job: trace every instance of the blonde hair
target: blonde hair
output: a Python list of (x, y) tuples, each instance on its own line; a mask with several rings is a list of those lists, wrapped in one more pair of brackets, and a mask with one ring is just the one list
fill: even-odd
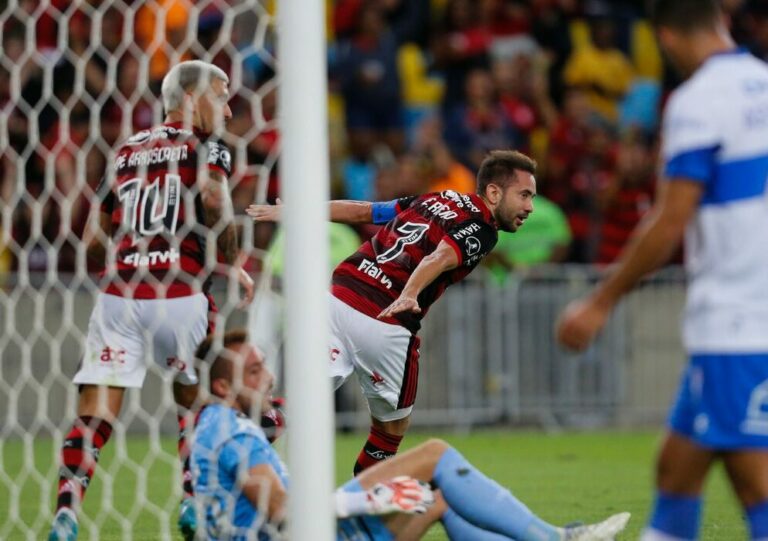
[(201, 92), (206, 90), (214, 79), (219, 79), (229, 84), (229, 78), (225, 72), (217, 66), (200, 60), (183, 61), (172, 67), (162, 81), (161, 92), (164, 108), (166, 113), (180, 109), (182, 105), (184, 94), (190, 91)]

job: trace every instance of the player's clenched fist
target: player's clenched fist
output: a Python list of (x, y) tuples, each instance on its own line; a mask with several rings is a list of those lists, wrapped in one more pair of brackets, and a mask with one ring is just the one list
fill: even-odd
[(569, 349), (575, 351), (584, 351), (594, 339), (597, 334), (603, 327), (610, 313), (610, 307), (600, 303), (593, 299), (589, 298), (581, 300), (572, 301), (562, 312), (556, 323), (556, 335), (559, 343)]
[(435, 497), (428, 483), (406, 476), (399, 476), (385, 482), (378, 483), (366, 492), (369, 506), (369, 514), (380, 515), (398, 512), (413, 514), (424, 514), (435, 501)]
[(250, 205), (246, 210), (246, 213), (250, 216), (257, 222), (277, 222), (281, 220), (282, 204), (281, 200), (278, 198), (276, 201), (276, 205), (254, 204)]

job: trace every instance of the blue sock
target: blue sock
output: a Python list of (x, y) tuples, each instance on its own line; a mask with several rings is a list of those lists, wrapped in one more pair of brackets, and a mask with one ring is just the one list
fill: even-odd
[(663, 533), (679, 538), (692, 540), (697, 539), (701, 512), (701, 497), (695, 497), (666, 494), (659, 491), (656, 495), (650, 523), (651, 528)]
[(541, 520), (507, 490), (478, 471), (456, 449), (450, 448), (441, 456), (435, 469), (433, 481), (441, 491), (447, 503), (461, 518), (483, 530), (495, 532), (519, 541), (548, 541), (561, 539), (561, 530)]
[(767, 500), (750, 507), (746, 510), (751, 535), (751, 539), (755, 540), (760, 539), (768, 539), (768, 500)]
[(492, 532), (481, 529), (465, 520), (450, 508), (448, 508), (441, 518), (442, 523), (451, 541), (462, 541), (471, 539), (473, 541), (510, 541), (511, 538)]

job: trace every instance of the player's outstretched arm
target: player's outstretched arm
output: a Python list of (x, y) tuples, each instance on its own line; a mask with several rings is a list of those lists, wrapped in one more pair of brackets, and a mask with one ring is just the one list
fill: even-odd
[(235, 273), (237, 279), (244, 291), (244, 297), (241, 307), (253, 300), (255, 292), (254, 281), (242, 267), (242, 259), (238, 257), (238, 247), (237, 232), (233, 219), (234, 215), (226, 176), (216, 171), (210, 170), (206, 181), (201, 188), (201, 197), (205, 213), (206, 226), (211, 230), (217, 233), (217, 246), (225, 263), (229, 265)]
[[(364, 201), (336, 200), (329, 203), (329, 217), (332, 222), (348, 224), (352, 225), (357, 224), (385, 223), (395, 215), (395, 202), (383, 203), (373, 203)], [(257, 222), (279, 222), (282, 217), (283, 203), (278, 199), (276, 205), (251, 204), (245, 212)], [(377, 209), (392, 208), (391, 212), (383, 212), (377, 213)]]
[(422, 260), (413, 271), (399, 297), (388, 307), (378, 315), (379, 319), (391, 317), (398, 313), (407, 312), (420, 313), (421, 309), (417, 299), (419, 294), (440, 275), (444, 272), (457, 268), (459, 264), (459, 258), (453, 247), (446, 240), (441, 240), (436, 249)]
[(683, 237), (687, 223), (692, 219), (698, 207), (703, 191), (702, 183), (684, 179), (675, 179), (660, 185), (657, 201), (653, 209), (637, 227), (630, 241), (623, 251), (618, 263), (587, 297), (570, 303), (561, 314), (556, 324), (557, 340), (568, 349), (579, 351), (586, 349), (605, 324), (613, 308), (623, 295), (630, 290), (646, 275), (662, 266), (672, 255)]

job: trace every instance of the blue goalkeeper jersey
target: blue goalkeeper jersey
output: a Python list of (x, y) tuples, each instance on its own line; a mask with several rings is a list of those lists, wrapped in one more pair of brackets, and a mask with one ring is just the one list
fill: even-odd
[(266, 541), (272, 538), (270, 530), (274, 531), (240, 490), (237, 483), (238, 476), (242, 479), (252, 467), (262, 464), (270, 464), (287, 488), (288, 482), (287, 469), (268, 441), (261, 427), (247, 416), (221, 404), (214, 404), (206, 407), (201, 413), (194, 435), (191, 452), (191, 465), (196, 500), (203, 510), (205, 518), (206, 538), (239, 541), (253, 538), (253, 532), (258, 531), (258, 540)]

